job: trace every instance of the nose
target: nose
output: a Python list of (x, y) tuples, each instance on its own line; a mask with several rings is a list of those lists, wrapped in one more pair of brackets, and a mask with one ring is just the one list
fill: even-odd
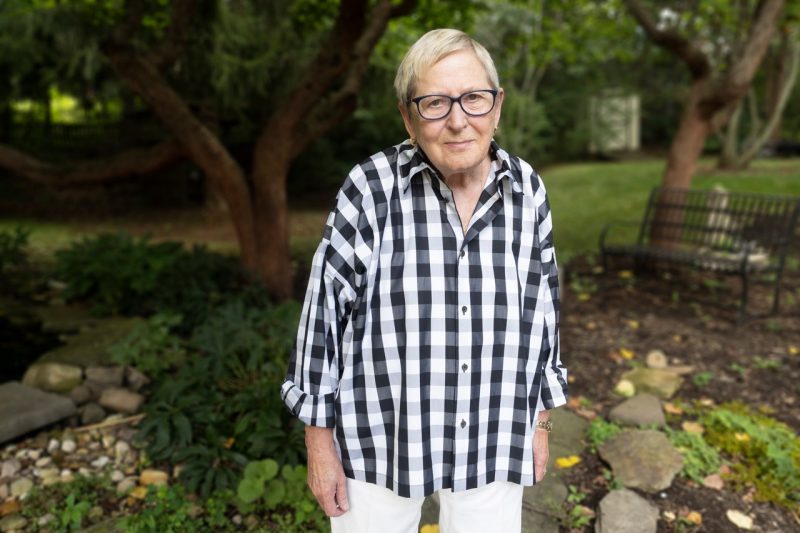
[(468, 122), (468, 115), (464, 111), (458, 102), (453, 102), (451, 110), (447, 117), (447, 124), (449, 128), (459, 130), (464, 128)]

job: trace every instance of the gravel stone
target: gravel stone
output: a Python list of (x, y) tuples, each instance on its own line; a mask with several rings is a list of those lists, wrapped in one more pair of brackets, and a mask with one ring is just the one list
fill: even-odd
[(69, 454), (74, 452), (76, 450), (77, 446), (74, 440), (70, 439), (66, 439), (62, 442), (61, 446), (61, 450), (65, 453)]

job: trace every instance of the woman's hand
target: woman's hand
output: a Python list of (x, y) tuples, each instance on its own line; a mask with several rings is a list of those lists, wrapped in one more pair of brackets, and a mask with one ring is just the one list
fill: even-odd
[[(537, 483), (543, 479), (546, 473), (549, 456), (549, 434), (545, 429), (539, 428), (534, 426), (533, 442), (534, 468), (535, 480)], [(542, 412), (538, 420), (545, 420), (549, 419), (549, 415), (545, 418), (541, 416)]]
[(343, 515), (349, 508), (346, 490), (346, 481), (341, 462), (336, 452), (333, 440), (333, 429), (307, 426), (305, 430), (305, 437), (308, 459), (308, 485), (327, 516), (336, 517)]

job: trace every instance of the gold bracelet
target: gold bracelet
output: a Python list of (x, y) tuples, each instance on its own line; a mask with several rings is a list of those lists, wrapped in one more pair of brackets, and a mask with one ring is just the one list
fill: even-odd
[(552, 431), (552, 421), (548, 419), (549, 420), (537, 420), (536, 427), (538, 429), (542, 429), (549, 433)]

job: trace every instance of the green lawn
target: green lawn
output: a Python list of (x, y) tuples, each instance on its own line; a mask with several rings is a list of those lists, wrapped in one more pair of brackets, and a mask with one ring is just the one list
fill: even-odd
[[(644, 160), (638, 161), (565, 164), (552, 167), (541, 172), (547, 188), (553, 213), (556, 245), (562, 264), (577, 254), (597, 251), (599, 235), (605, 223), (612, 221), (640, 221), (651, 189), (660, 183), (664, 160)], [(713, 169), (714, 160), (704, 158), (693, 181), (693, 187), (707, 189), (719, 184), (730, 190), (746, 192), (756, 192), (800, 195), (800, 160), (770, 160), (756, 161), (749, 170), (740, 172), (720, 172)]]

